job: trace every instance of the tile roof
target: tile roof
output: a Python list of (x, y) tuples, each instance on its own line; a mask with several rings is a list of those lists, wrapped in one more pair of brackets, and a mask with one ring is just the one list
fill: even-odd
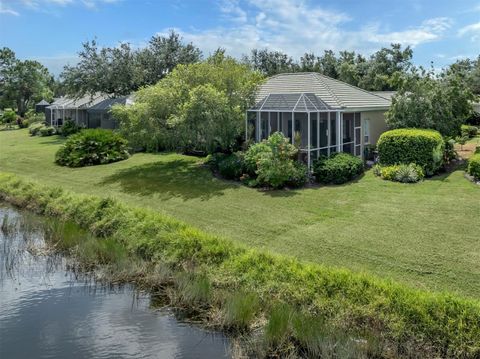
[(317, 73), (289, 73), (279, 74), (269, 78), (260, 87), (256, 97), (257, 103), (263, 100), (270, 94), (287, 94), (312, 93), (328, 106), (332, 108), (352, 110), (379, 110), (388, 109), (391, 103), (389, 99), (377, 95), (373, 93)]

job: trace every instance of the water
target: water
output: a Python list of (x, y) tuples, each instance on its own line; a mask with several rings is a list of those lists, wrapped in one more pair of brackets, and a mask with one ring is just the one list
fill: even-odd
[[(67, 268), (65, 258), (45, 254), (41, 228), (42, 219), (0, 205), (0, 221), (8, 213), (10, 225), (18, 223), (10, 235), (0, 234), (0, 358), (167, 358), (230, 358), (230, 346), (228, 340), (220, 334), (211, 332), (177, 321), (171, 313), (165, 310), (155, 310), (151, 308), (149, 294), (136, 292), (131, 286), (112, 286), (100, 285), (76, 278)], [(18, 225), (19, 222), (30, 224), (26, 227)]]

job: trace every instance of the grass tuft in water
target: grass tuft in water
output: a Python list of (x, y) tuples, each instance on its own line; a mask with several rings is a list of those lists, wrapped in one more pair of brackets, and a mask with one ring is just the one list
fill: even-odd
[(211, 283), (207, 276), (203, 275), (195, 275), (187, 273), (180, 273), (175, 277), (175, 281), (177, 285), (180, 300), (184, 304), (195, 307), (207, 305), (211, 301), (212, 297), (212, 288)]
[(240, 331), (244, 331), (248, 329), (253, 321), (257, 313), (260, 309), (260, 302), (257, 296), (252, 293), (238, 292), (226, 298), (224, 306), (224, 320), (223, 324), (225, 328)]

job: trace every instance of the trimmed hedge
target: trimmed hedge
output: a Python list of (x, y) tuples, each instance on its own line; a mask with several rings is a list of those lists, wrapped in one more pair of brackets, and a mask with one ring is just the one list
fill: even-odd
[(328, 184), (328, 183), (341, 184), (352, 180), (364, 172), (364, 165), (361, 159), (348, 153), (339, 152), (334, 154), (328, 158), (323, 157), (316, 160), (313, 165), (313, 172), (318, 182)]
[(422, 167), (427, 175), (433, 175), (442, 167), (445, 145), (444, 141), (441, 135), (438, 131), (425, 129), (396, 129), (385, 132), (381, 135), (377, 144), (379, 159), (379, 163), (384, 166), (388, 166), (414, 163)]
[(86, 129), (69, 137), (65, 143), (57, 152), (55, 156), (55, 162), (60, 165), (71, 167), (79, 167), (103, 164), (114, 162), (129, 158), (128, 146), (128, 142), (118, 134), (110, 130), (100, 129)]
[(468, 164), (467, 173), (474, 177), (475, 180), (480, 180), (480, 153), (476, 154), (475, 154), (468, 160)]
[[(444, 358), (478, 358), (480, 354), (480, 301), (462, 298), (457, 295), (418, 290), (364, 273), (355, 273), (347, 270), (315, 264), (304, 263), (291, 258), (250, 249), (224, 239), (210, 235), (157, 211), (130, 207), (112, 199), (80, 195), (70, 192), (25, 181), (14, 175), (0, 173), (0, 199), (47, 216), (54, 216), (64, 220), (70, 220), (97, 236), (106, 238), (125, 247), (129, 252), (155, 263), (166, 263), (179, 268), (189, 268), (193, 272), (203, 273), (210, 281), (214, 290), (252, 293), (262, 300), (263, 311), (279, 301), (293, 305), (300, 310), (334, 324), (349, 337), (362, 340), (363, 334), (368, 338), (378, 338), (387, 343), (388, 353), (398, 352), (400, 357), (412, 354), (419, 357)], [(262, 310), (257, 315), (261, 316), (265, 314)]]

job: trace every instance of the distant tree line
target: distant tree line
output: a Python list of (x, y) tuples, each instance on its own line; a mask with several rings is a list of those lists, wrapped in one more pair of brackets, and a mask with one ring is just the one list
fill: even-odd
[[(180, 64), (186, 65), (205, 62), (203, 55), (198, 47), (191, 43), (185, 43), (178, 33), (171, 31), (168, 35), (154, 35), (144, 48), (137, 48), (126, 42), (114, 47), (100, 47), (95, 39), (84, 43), (78, 54), (79, 60), (76, 65), (65, 66), (57, 81), (40, 62), (29, 60), (22, 61), (16, 58), (14, 52), (7, 48), (0, 49), (0, 108), (12, 107), (21, 115), (37, 101), (43, 98), (50, 100), (55, 96), (68, 95), (76, 98), (101, 92), (112, 96), (127, 95), (147, 86), (156, 84)], [(266, 76), (287, 72), (318, 72), (369, 91), (382, 90), (396, 90), (413, 91), (415, 81), (426, 76), (429, 80), (456, 84), (476, 95), (480, 95), (480, 55), (475, 59), (459, 60), (437, 74), (414, 65), (412, 61), (413, 51), (410, 47), (402, 48), (401, 44), (392, 44), (367, 56), (351, 51), (336, 52), (328, 50), (319, 55), (312, 52), (306, 53), (298, 59), (280, 51), (273, 51), (266, 49), (255, 49), (237, 61), (254, 71)], [(216, 51), (225, 52), (221, 49)]]

